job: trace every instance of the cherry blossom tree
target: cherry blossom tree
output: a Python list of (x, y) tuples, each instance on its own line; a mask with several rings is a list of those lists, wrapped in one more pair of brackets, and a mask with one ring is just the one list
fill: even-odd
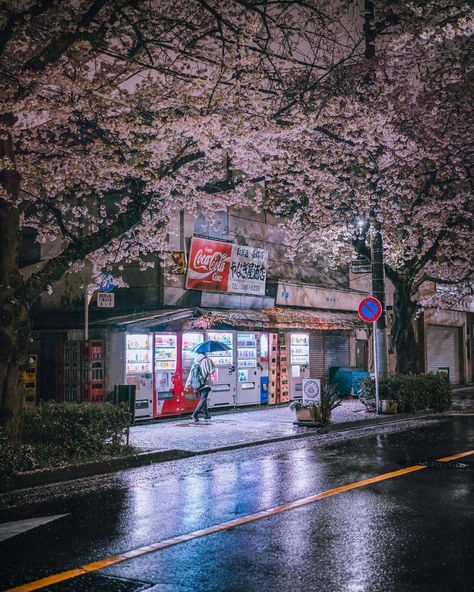
[[(118, 264), (138, 259), (145, 267), (147, 253), (167, 253), (166, 237), (173, 214), (181, 209), (207, 211), (235, 203), (243, 206), (249, 199), (248, 189), (262, 173), (258, 165), (270, 150), (279, 113), (322, 88), (338, 68), (357, 61), (359, 48), (344, 17), (328, 0), (289, 1), (217, 0), (10, 0), (0, 3), (0, 230), (0, 394), (1, 420), (17, 440), (22, 399), (19, 376), (30, 336), (29, 311), (31, 304), (66, 273), (73, 273), (86, 264), (92, 265), (93, 282), (103, 271), (117, 271)], [(28, 273), (18, 268), (21, 228), (34, 229), (39, 244), (54, 245), (56, 254)], [(265, 138), (263, 153), (259, 155), (249, 138)]]
[[(378, 49), (367, 59), (337, 72), (330, 93), (322, 95), (316, 105), (302, 102), (285, 116), (291, 133), (281, 133), (275, 141), (273, 176), (267, 179), (267, 206), (282, 217), (293, 245), (322, 257), (334, 265), (349, 261), (355, 251), (370, 258), (370, 252), (364, 241), (355, 239), (355, 217), (363, 217), (370, 221), (372, 233), (380, 233), (384, 240), (385, 275), (394, 285), (394, 304), (391, 337), (397, 356), (397, 371), (409, 372), (418, 370), (413, 320), (422, 306), (459, 306), (465, 296), (472, 297), (474, 252), (473, 229), (474, 206), (472, 168), (473, 123), (472, 118), (472, 38), (474, 19), (473, 8), (462, 2), (412, 3), (375, 3), (375, 17), (363, 32), (377, 31), (368, 38)], [(419, 288), (428, 281), (451, 285), (456, 290), (422, 299)]]

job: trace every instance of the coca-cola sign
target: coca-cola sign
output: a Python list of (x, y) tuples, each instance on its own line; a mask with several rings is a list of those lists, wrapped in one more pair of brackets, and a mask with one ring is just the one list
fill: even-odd
[(198, 238), (192, 238), (188, 262), (188, 266), (186, 280), (186, 288), (210, 291), (227, 291), (228, 282), (231, 260), (232, 248), (232, 244)]
[(186, 280), (186, 288), (208, 291), (217, 291), (261, 295), (265, 295), (265, 288), (267, 257), (267, 250), (193, 237), (191, 243)]

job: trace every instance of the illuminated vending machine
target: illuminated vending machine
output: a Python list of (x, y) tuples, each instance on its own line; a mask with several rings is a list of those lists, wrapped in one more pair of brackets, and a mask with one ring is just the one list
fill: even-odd
[(191, 367), (196, 356), (193, 349), (204, 341), (204, 333), (186, 332), (182, 334), (182, 382), (184, 395), (183, 398), (181, 411), (184, 413), (192, 413), (194, 410), (197, 404), (199, 396), (192, 388), (184, 389), (184, 386), (188, 377)]
[(207, 339), (218, 341), (224, 343), (230, 348), (229, 351), (214, 352), (210, 355), (216, 367), (213, 377), (213, 384), (211, 396), (209, 402), (209, 407), (230, 406), (235, 405), (236, 389), (236, 375), (233, 354), (234, 350), (233, 345), (233, 332), (207, 332)]
[(260, 378), (261, 372), (257, 357), (257, 351), (258, 339), (256, 333), (249, 333), (237, 332), (237, 377), (236, 400), (236, 405), (260, 404)]
[(177, 368), (177, 334), (173, 333), (154, 333), (154, 361), (156, 404), (155, 409), (155, 416), (166, 415), (177, 415), (179, 412), (179, 393), (175, 392), (175, 388), (174, 379)]
[(125, 369), (125, 384), (136, 386), (135, 418), (139, 419), (144, 418), (152, 417), (153, 413), (153, 387), (152, 364), (152, 335), (148, 334), (126, 334)]
[(309, 377), (309, 333), (290, 333), (290, 374), (289, 378), (290, 386), (290, 399), (302, 398), (302, 389), (303, 379)]

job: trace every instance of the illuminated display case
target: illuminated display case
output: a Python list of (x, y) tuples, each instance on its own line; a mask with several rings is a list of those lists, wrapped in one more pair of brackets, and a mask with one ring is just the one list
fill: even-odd
[(232, 333), (219, 332), (208, 332), (208, 339), (220, 342), (226, 344), (230, 348), (228, 351), (214, 352), (210, 354), (215, 365), (218, 366), (231, 366), (233, 363), (233, 348)]
[(251, 333), (237, 333), (237, 354), (238, 368), (249, 368), (256, 367), (257, 363), (257, 342), (256, 335)]
[(204, 341), (204, 336), (200, 333), (183, 333), (182, 342), (182, 354), (183, 368), (190, 368), (193, 362), (196, 355), (193, 350), (197, 346)]
[(146, 372), (151, 372), (150, 337), (150, 336), (146, 334), (127, 334), (126, 339), (126, 374), (138, 374)]
[(290, 348), (291, 365), (309, 365), (309, 338), (308, 334), (302, 333), (291, 334)]
[(176, 335), (158, 334), (155, 335), (155, 370), (176, 370), (177, 356), (177, 339)]

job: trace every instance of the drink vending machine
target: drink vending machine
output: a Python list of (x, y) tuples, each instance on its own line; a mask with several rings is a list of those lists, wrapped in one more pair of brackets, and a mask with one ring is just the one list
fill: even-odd
[(217, 331), (207, 333), (207, 339), (221, 342), (226, 344), (230, 349), (227, 351), (214, 352), (210, 354), (216, 368), (212, 378), (213, 382), (212, 392), (208, 407), (227, 406), (235, 405), (236, 389), (236, 369), (234, 361), (234, 356), (233, 333)]
[(136, 386), (135, 418), (153, 417), (153, 386), (152, 363), (152, 335), (148, 334), (126, 334), (125, 361), (125, 384)]
[(154, 333), (154, 363), (156, 403), (155, 412), (155, 416), (164, 415), (177, 415), (180, 411), (180, 394), (175, 387), (175, 379), (177, 370), (178, 354), (178, 339), (176, 333)]
[(188, 377), (190, 370), (196, 355), (193, 350), (196, 347), (204, 341), (204, 333), (186, 332), (182, 334), (182, 378), (183, 390), (182, 413), (193, 412), (198, 402), (198, 395), (192, 388), (184, 389), (184, 386)]
[(237, 332), (237, 372), (236, 405), (260, 404), (260, 384), (261, 366), (257, 359), (258, 345), (258, 337), (256, 333), (243, 333)]
[(303, 379), (309, 377), (309, 333), (290, 333), (290, 374), (289, 378), (290, 384), (290, 399), (302, 398), (303, 393), (302, 391)]

